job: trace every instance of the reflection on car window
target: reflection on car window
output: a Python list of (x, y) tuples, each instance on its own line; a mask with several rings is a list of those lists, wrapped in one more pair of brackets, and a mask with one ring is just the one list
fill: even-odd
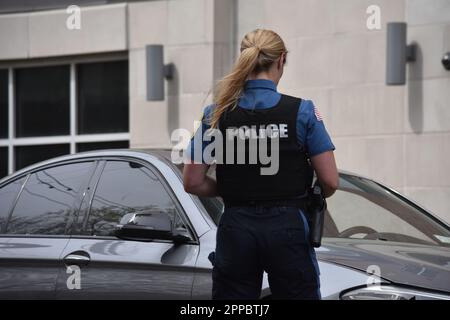
[(184, 228), (184, 224), (177, 213), (175, 204), (157, 177), (151, 170), (137, 163), (125, 161), (108, 161), (103, 171), (97, 187), (95, 193), (89, 215), (88, 222), (85, 232), (90, 235), (103, 236), (113, 236), (116, 226), (124, 215), (128, 213), (164, 213), (170, 216), (174, 224), (174, 228)]
[(6, 227), (6, 220), (8, 217), (10, 210), (17, 195), (22, 185), (26, 178), (22, 178), (14, 181), (6, 185), (0, 189), (0, 233), (4, 233), (4, 227)]
[(42, 170), (31, 174), (25, 185), (13, 210), (12, 216), (7, 226), (7, 233), (16, 234), (64, 235), (66, 232), (67, 219), (76, 209), (77, 196), (83, 183), (87, 177), (93, 163), (91, 162), (78, 163), (63, 165)]
[(424, 244), (434, 244), (445, 245), (438, 237), (449, 237), (449, 232), (422, 212), (401, 199), (388, 190), (369, 180), (351, 176), (345, 176), (341, 178), (340, 189), (331, 197), (327, 199), (328, 209), (324, 234), (327, 237), (356, 238)]

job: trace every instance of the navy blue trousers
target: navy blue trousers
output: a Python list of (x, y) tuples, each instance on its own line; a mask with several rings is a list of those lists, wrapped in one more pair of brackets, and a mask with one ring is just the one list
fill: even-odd
[(261, 292), (263, 272), (266, 271), (268, 275), (268, 280), (273, 299), (306, 299), (315, 300), (321, 298), (320, 293), (319, 271), (314, 248), (308, 243), (309, 229), (304, 214), (300, 209), (292, 207), (230, 207), (226, 209), (218, 225), (216, 249), (213, 261), (213, 284), (212, 295), (213, 299), (259, 299)]

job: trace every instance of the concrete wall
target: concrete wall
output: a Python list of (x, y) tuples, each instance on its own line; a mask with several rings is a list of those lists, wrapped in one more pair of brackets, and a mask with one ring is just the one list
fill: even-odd
[(405, 10), (405, 18), (409, 25), (408, 32), (408, 38), (410, 42), (416, 42), (419, 49), (416, 63), (411, 65), (409, 69), (409, 80), (405, 95), (405, 128), (405, 144), (406, 174), (404, 186), (405, 193), (425, 206), (450, 221), (450, 172), (449, 168), (450, 158), (450, 72), (444, 69), (440, 61), (445, 52), (450, 52), (450, 0), (435, 0), (431, 1), (417, 0), (407, 0)]
[[(184, 128), (193, 131), (193, 122), (200, 119), (204, 106), (211, 103), (214, 80), (219, 78), (228, 70), (233, 59), (234, 32), (233, 18), (234, 10), (233, 1), (225, 0), (174, 0), (170, 1), (155, 1), (132, 3), (128, 4), (130, 63), (130, 129), (132, 147), (170, 147), (170, 133), (177, 128)], [(145, 44), (164, 44), (166, 62), (172, 62), (175, 66), (175, 78), (166, 84), (167, 100), (159, 102), (145, 102)]]
[[(193, 130), (193, 121), (200, 119), (203, 107), (211, 102), (214, 79), (218, 79), (229, 69), (233, 59), (235, 38), (234, 27), (234, 0), (162, 0), (156, 1), (133, 2), (114, 5), (90, 6), (81, 8), (81, 30), (69, 30), (66, 26), (67, 13), (64, 9), (38, 12), (0, 15), (0, 64), (8, 67), (8, 61), (39, 58), (54, 58), (71, 55), (101, 54), (119, 51), (129, 51), (130, 135), (130, 147), (170, 147), (170, 135), (173, 130), (180, 127)], [(175, 67), (174, 79), (166, 83), (167, 100), (159, 102), (146, 102), (145, 46), (149, 44), (163, 44), (165, 48), (165, 61), (174, 63)]]
[[(450, 172), (447, 168), (450, 154), (450, 72), (444, 70), (440, 61), (443, 53), (450, 50), (450, 1), (404, 0), (238, 0), (237, 40), (241, 39), (245, 33), (258, 27), (271, 28), (280, 34), (286, 42), (289, 51), (285, 73), (279, 85), (279, 91), (312, 99), (324, 116), (326, 126), (336, 145), (336, 156), (339, 168), (362, 174), (380, 181), (406, 194), (450, 222)], [(408, 86), (385, 86), (386, 23), (391, 21), (406, 21), (408, 25), (408, 42), (418, 42), (418, 60), (408, 67)], [(366, 8), (370, 5), (378, 5), (381, 10), (382, 30), (368, 30), (366, 26)]]
[(0, 15), (0, 60), (52, 57), (67, 55), (88, 54), (127, 50), (127, 4), (115, 4), (117, 5), (99, 6), (83, 8), (81, 12), (81, 30), (71, 30), (66, 27), (66, 20), (69, 16), (65, 10), (57, 10), (18, 14), (8, 14)]

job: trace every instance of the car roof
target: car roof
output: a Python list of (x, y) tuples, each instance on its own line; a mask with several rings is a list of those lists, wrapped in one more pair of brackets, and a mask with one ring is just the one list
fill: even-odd
[[(141, 154), (151, 155), (168, 164), (173, 165), (171, 158), (172, 150), (167, 148), (118, 148), (114, 149), (103, 149), (79, 152), (77, 153), (64, 155), (41, 161), (30, 165), (16, 171), (10, 175), (7, 176), (0, 179), (0, 184), (5, 181), (15, 176), (18, 176), (28, 171), (31, 171), (40, 167), (66, 161), (89, 158), (113, 156), (123, 156), (138, 157), (143, 155)], [(364, 178), (371, 180), (370, 178), (363, 177), (360, 175), (344, 170), (339, 170), (339, 175), (349, 175)]]

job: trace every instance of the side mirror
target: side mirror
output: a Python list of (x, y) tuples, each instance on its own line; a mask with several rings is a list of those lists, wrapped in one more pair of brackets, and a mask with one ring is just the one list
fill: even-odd
[(116, 227), (115, 234), (120, 239), (141, 241), (164, 240), (171, 240), (177, 243), (183, 243), (191, 240), (192, 239), (179, 230), (174, 230), (172, 221), (166, 212), (143, 212), (141, 213), (129, 213), (123, 216), (120, 222)]

